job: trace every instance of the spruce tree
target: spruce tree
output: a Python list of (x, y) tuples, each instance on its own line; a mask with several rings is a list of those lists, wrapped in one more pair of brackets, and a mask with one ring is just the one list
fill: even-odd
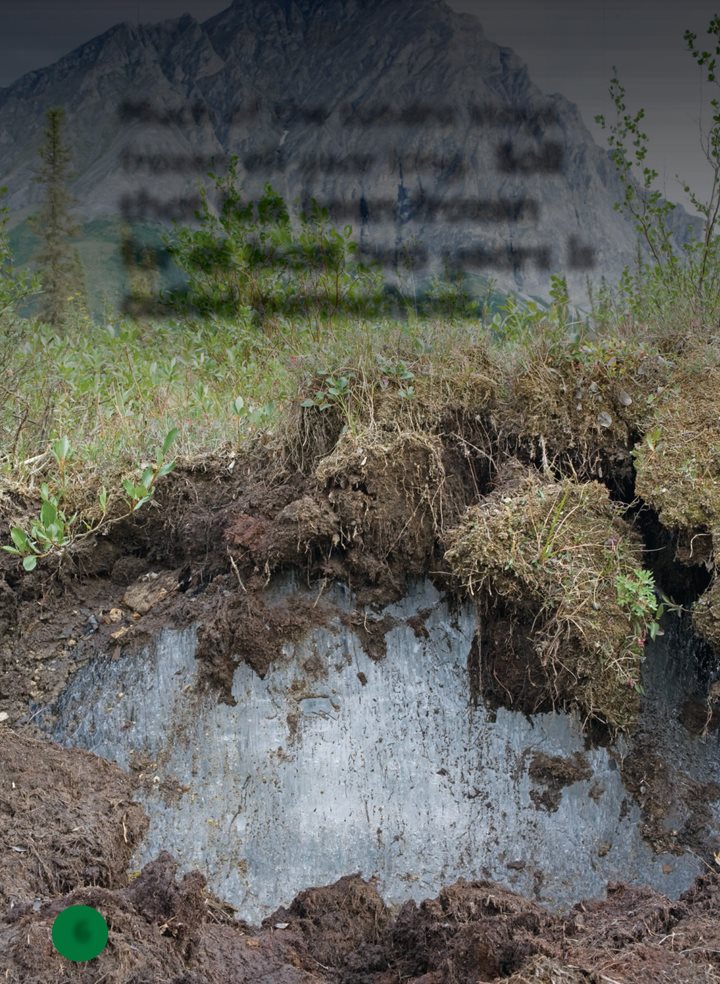
[(79, 232), (79, 226), (73, 217), (71, 210), (75, 200), (69, 190), (71, 154), (65, 143), (63, 132), (64, 111), (60, 106), (46, 110), (46, 125), (43, 143), (39, 150), (41, 164), (34, 180), (45, 186), (44, 202), (40, 210), (31, 220), (32, 227), (42, 241), (35, 257), (42, 280), (43, 292), (39, 316), (54, 326), (62, 325), (71, 309), (86, 309), (84, 277), (78, 251), (72, 244)]

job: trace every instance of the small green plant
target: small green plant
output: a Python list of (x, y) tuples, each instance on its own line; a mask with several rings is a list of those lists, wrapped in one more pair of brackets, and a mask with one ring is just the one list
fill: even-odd
[(657, 449), (661, 439), (662, 431), (660, 427), (655, 427), (645, 433), (643, 440), (645, 445), (649, 451), (653, 452)]
[(608, 330), (618, 319), (618, 302), (613, 289), (608, 283), (604, 275), (602, 275), (598, 288), (594, 288), (591, 279), (586, 277), (586, 286), (591, 314), (587, 320), (588, 327), (592, 326), (596, 330)]
[(535, 328), (545, 320), (547, 316), (546, 310), (536, 302), (531, 300), (527, 301), (517, 299), (514, 295), (509, 295), (503, 304), (499, 305), (497, 310), (489, 324), (490, 333), (500, 342), (512, 345), (526, 341), (530, 336)]
[(31, 571), (36, 567), (38, 559), (56, 551), (62, 551), (73, 541), (73, 527), (77, 519), (77, 513), (68, 518), (60, 505), (59, 496), (52, 494), (47, 484), (43, 483), (41, 487), (41, 505), (39, 517), (33, 521), (28, 532), (19, 527), (12, 527), (10, 533), (14, 546), (3, 546), (4, 551), (23, 557), (23, 566), (26, 571)]
[(58, 466), (61, 490), (64, 492), (66, 485), (66, 471), (67, 463), (72, 455), (72, 450), (70, 442), (67, 437), (62, 437), (53, 443), (51, 450)]
[(550, 309), (551, 316), (557, 328), (561, 329), (565, 328), (569, 319), (570, 309), (570, 302), (568, 286), (566, 277), (557, 275), (551, 275), (551, 285), (549, 291), (552, 303)]
[[(40, 514), (27, 531), (18, 526), (12, 527), (10, 533), (14, 546), (7, 545), (2, 548), (7, 552), (23, 558), (23, 566), (26, 571), (31, 571), (37, 566), (37, 560), (54, 552), (62, 552), (79, 536), (75, 532), (78, 512), (68, 517), (62, 505), (67, 485), (67, 464), (73, 453), (69, 438), (63, 437), (52, 443), (51, 452), (58, 466), (59, 478), (59, 490), (52, 493), (47, 483), (42, 483), (40, 490), (41, 498)], [(98, 495), (101, 517), (96, 524), (85, 524), (83, 536), (96, 531), (105, 519), (107, 511), (107, 492), (103, 486)]]
[(455, 268), (447, 260), (444, 264), (442, 275), (434, 274), (425, 290), (418, 309), (423, 313), (449, 318), (468, 318), (477, 317), (479, 313), (479, 305), (468, 285), (468, 274), (461, 269)]
[(123, 487), (132, 510), (134, 512), (153, 497), (157, 480), (170, 473), (175, 467), (175, 459), (169, 462), (165, 461), (169, 450), (178, 433), (177, 428), (173, 428), (167, 434), (162, 445), (157, 454), (155, 463), (144, 468), (138, 481), (127, 479), (123, 481)]
[(399, 396), (404, 399), (412, 399), (415, 394), (413, 383), (415, 379), (415, 375), (403, 360), (392, 361), (379, 354), (377, 360), (381, 372), (380, 385), (383, 389), (388, 387), (391, 383), (395, 385)]
[(403, 360), (391, 361), (379, 353), (377, 360), (380, 369), (385, 379), (399, 384), (404, 384), (412, 381), (416, 378), (414, 374)]
[(315, 408), (324, 411), (336, 406), (347, 419), (352, 385), (356, 375), (352, 372), (339, 376), (329, 375), (325, 376), (322, 388), (317, 390), (314, 396), (306, 398), (301, 405), (305, 409)]
[[(58, 467), (58, 488), (53, 491), (45, 481), (40, 488), (41, 503), (39, 516), (32, 521), (28, 529), (13, 525), (10, 531), (12, 545), (3, 545), (2, 550), (22, 558), (23, 567), (28, 572), (34, 570), (39, 560), (52, 554), (62, 555), (65, 550), (84, 538), (95, 533), (108, 523), (108, 492), (103, 486), (98, 494), (99, 517), (93, 522), (82, 521), (82, 529), (78, 530), (79, 512), (68, 517), (63, 504), (67, 489), (67, 463), (72, 458), (73, 450), (68, 437), (62, 437), (53, 443), (51, 450)], [(118, 517), (115, 521), (137, 510), (153, 496), (157, 480), (172, 471), (176, 461), (165, 462), (165, 458), (178, 432), (174, 427), (167, 435), (157, 455), (154, 465), (144, 468), (138, 482), (128, 479), (122, 482), (130, 512)]]
[(231, 402), (231, 408), (238, 421), (239, 435), (243, 426), (248, 426), (252, 428), (261, 428), (270, 421), (275, 411), (275, 405), (273, 402), (257, 406), (250, 404), (240, 395)]
[(617, 574), (615, 581), (618, 604), (630, 615), (636, 635), (636, 641), (639, 646), (645, 646), (648, 635), (652, 641), (659, 635), (663, 634), (658, 621), (664, 613), (666, 607), (657, 600), (653, 575), (649, 570), (640, 568), (628, 574)]

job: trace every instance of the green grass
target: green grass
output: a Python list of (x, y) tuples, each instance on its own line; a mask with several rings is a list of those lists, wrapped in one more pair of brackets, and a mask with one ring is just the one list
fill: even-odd
[[(558, 431), (557, 402), (568, 401), (567, 428), (580, 431), (587, 415), (576, 410), (571, 388), (581, 365), (586, 385), (598, 379), (597, 394), (615, 380), (617, 358), (633, 373), (633, 413), (652, 380), (642, 367), (653, 354), (677, 345), (682, 332), (673, 318), (661, 323), (630, 324), (626, 317), (603, 329), (600, 339), (577, 321), (563, 321), (552, 313), (512, 302), (485, 319), (413, 317), (404, 320), (337, 317), (320, 331), (300, 322), (277, 317), (261, 331), (249, 319), (138, 321), (114, 317), (102, 323), (78, 319), (61, 332), (20, 318), (0, 324), (0, 479), (18, 488), (37, 489), (52, 473), (50, 443), (65, 436), (72, 442), (72, 484), (93, 496), (101, 484), (117, 488), (122, 477), (151, 459), (171, 427), (179, 429), (175, 449), (181, 460), (236, 449), (253, 435), (279, 433), (304, 401), (315, 399), (328, 377), (351, 375), (355, 380), (348, 410), (360, 425), (373, 420), (373, 393), (393, 382), (403, 397), (397, 409), (407, 423), (409, 411), (422, 428), (443, 403), (472, 408), (478, 384), (477, 372), (488, 374), (505, 408), (497, 412), (501, 422), (516, 417), (519, 396), (527, 405), (519, 424), (533, 407), (532, 434)], [(532, 381), (539, 371), (559, 392), (551, 398)], [(600, 404), (593, 406), (589, 426), (593, 427)], [(385, 401), (385, 412), (395, 413), (395, 404)], [(481, 365), (486, 356), (493, 364), (487, 371)], [(523, 395), (522, 387), (535, 387), (533, 393)], [(408, 370), (404, 382), (393, 377)]]
[(436, 357), (442, 361), (474, 341), (483, 333), (476, 322), (364, 322), (336, 319), (331, 330), (318, 341), (299, 325), (284, 325), (265, 335), (246, 322), (137, 322), (121, 319), (101, 326), (88, 321), (58, 333), (45, 326), (19, 321), (4, 331), (0, 345), (4, 350), (3, 397), (0, 409), (0, 474), (17, 484), (33, 483), (38, 464), (34, 459), (46, 452), (51, 442), (65, 436), (73, 443), (76, 481), (115, 475), (152, 454), (172, 426), (178, 427), (177, 452), (187, 458), (241, 444), (249, 435), (279, 427), (292, 400), (313, 395), (310, 377), (336, 372), (343, 367), (376, 364), (379, 352), (386, 361)]

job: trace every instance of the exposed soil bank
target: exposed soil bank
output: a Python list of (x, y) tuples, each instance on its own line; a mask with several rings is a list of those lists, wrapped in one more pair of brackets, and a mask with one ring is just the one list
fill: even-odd
[[(666, 387), (664, 363), (638, 354), (619, 369), (617, 354), (599, 350), (577, 362), (559, 359), (530, 367), (500, 403), (488, 361), (471, 354), (461, 390), (435, 404), (411, 406), (391, 393), (374, 404), (372, 424), (360, 416), (347, 428), (337, 410), (301, 412), (281, 454), (276, 447), (176, 471), (142, 512), (25, 576), (16, 561), (2, 554), (0, 585), (0, 807), (5, 815), (1, 865), (0, 967), (9, 981), (222, 982), (469, 982), (488, 981), (718, 981), (718, 882), (713, 873), (676, 901), (647, 888), (614, 887), (607, 898), (561, 916), (488, 881), (445, 888), (435, 901), (390, 911), (377, 887), (354, 878), (324, 889), (308, 889), (258, 930), (236, 924), (196, 871), (176, 883), (174, 862), (164, 853), (135, 880), (127, 872), (147, 823), (131, 800), (183, 802), (185, 781), (135, 765), (135, 790), (125, 773), (78, 750), (55, 749), (33, 730), (63, 710), (53, 702), (82, 675), (141, 665), (163, 629), (199, 631), (183, 700), (207, 714), (230, 715), (246, 709), (239, 685), (270, 691), (284, 665), (310, 681), (331, 677), (322, 652), (303, 649), (328, 630), (361, 649), (365, 662), (353, 671), (357, 693), (379, 691), (393, 662), (392, 637), (441, 657), (430, 618), (420, 610), (398, 612), (411, 578), (431, 577), (448, 610), (468, 608), (466, 589), (478, 587), (481, 621), (457, 652), (470, 714), (520, 715), (539, 740), (509, 782), (531, 804), (539, 824), (563, 837), (562, 811), (582, 793), (588, 817), (609, 792), (587, 770), (612, 760), (628, 794), (617, 822), (631, 822), (655, 868), (679, 864), (713, 872), (716, 835), (717, 662), (713, 540), (717, 532), (716, 460), (685, 460), (688, 399)], [(700, 644), (687, 616), (663, 623), (667, 634), (643, 665), (644, 699), (636, 673), (645, 639), (633, 639), (612, 606), (614, 577), (639, 561), (657, 570), (661, 585), (688, 606), (707, 592), (694, 620)], [(82, 900), (103, 909), (111, 926), (110, 945), (95, 965), (71, 968), (53, 952), (48, 929), (60, 907)], [(489, 556), (483, 537), (470, 537), (464, 571), (447, 561), (453, 529), (472, 533), (517, 502), (524, 511), (514, 535)], [(555, 711), (583, 713), (584, 742), (570, 751), (547, 748), (536, 711), (561, 721)], [(565, 658), (577, 652), (565, 603), (569, 598), (591, 619), (580, 624), (612, 642), (597, 665)], [(634, 494), (634, 449), (645, 434), (647, 448), (636, 457), (648, 510), (615, 515), (604, 486), (628, 506)], [(506, 869), (539, 897), (530, 858), (507, 857)], [(613, 848), (611, 841), (595, 844), (593, 893)], [(280, 719), (288, 741), (310, 729), (300, 713)], [(698, 405), (710, 447), (718, 417), (711, 400)], [(4, 520), (32, 513), (32, 505), (19, 499), (0, 503)], [(277, 604), (271, 593), (290, 574), (304, 587)], [(328, 597), (341, 583), (352, 598), (346, 611), (328, 608)], [(461, 773), (460, 794), (473, 803), (475, 772)], [(682, 493), (700, 473), (710, 476), (697, 500)], [(600, 702), (587, 689), (597, 671), (609, 690)], [(643, 549), (637, 532), (662, 544), (662, 561)], [(333, 697), (301, 692), (297, 704)], [(446, 718), (457, 729), (456, 705), (449, 703)], [(583, 589), (588, 569), (599, 593)], [(94, 722), (112, 714), (87, 707)], [(652, 429), (658, 420), (664, 429), (665, 446)], [(435, 782), (450, 782), (439, 766)]]
[[(432, 899), (388, 908), (376, 885), (353, 875), (325, 888), (308, 889), (264, 920), (260, 928), (236, 922), (229, 907), (207, 890), (205, 875), (190, 871), (181, 877), (171, 856), (161, 853), (138, 877), (128, 876), (131, 854), (141, 845), (147, 823), (132, 802), (132, 780), (116, 767), (79, 749), (63, 749), (2, 727), (0, 809), (6, 817), (1, 862), (4, 910), (0, 927), (0, 973), (13, 982), (67, 981), (188, 984), (238, 982), (381, 984), (404, 982), (471, 984), (492, 980), (639, 984), (652, 981), (686, 983), (720, 981), (720, 880), (709, 874), (676, 901), (648, 888), (609, 885), (607, 901), (582, 902), (563, 912), (554, 912), (491, 881), (456, 881)], [(690, 734), (675, 712), (676, 695), (702, 676), (693, 662), (697, 650), (683, 644), (682, 633), (672, 621), (646, 671), (648, 718), (642, 717), (636, 753), (618, 761), (630, 793), (625, 809), (640, 812), (648, 844), (672, 854), (693, 845), (714, 868), (707, 823), (716, 791), (702, 789), (703, 754), (713, 754), (715, 735)], [(590, 764), (606, 752), (590, 743), (571, 756), (552, 755), (539, 718), (535, 718), (535, 751), (510, 783), (518, 789), (526, 782), (539, 819), (547, 817), (562, 838), (569, 792), (582, 793), (586, 818), (611, 794), (588, 776)], [(56, 913), (74, 902), (95, 905), (110, 924), (110, 945), (97, 961), (83, 968), (70, 966), (51, 948), (50, 929)], [(393, 641), (407, 618), (407, 633), (421, 646), (414, 659), (438, 647), (437, 604), (411, 615), (395, 606), (381, 620), (383, 630), (358, 637), (369, 652), (362, 692), (373, 686), (373, 668), (393, 665)], [(243, 683), (271, 684), (278, 663), (325, 686), (333, 673), (316, 650), (315, 662), (298, 660), (299, 649), (291, 650), (264, 669), (264, 680), (247, 664), (236, 671)], [(132, 771), (136, 794), (145, 802), (174, 804), (187, 793), (163, 771), (158, 784), (140, 761)], [(116, 653), (111, 639), (106, 654), (86, 663), (87, 670), (132, 666), (132, 649)], [(218, 702), (214, 691), (196, 696), (223, 714), (248, 713), (252, 706), (235, 687), (236, 706)], [(505, 867), (510, 878), (532, 877), (534, 858), (512, 856)], [(268, 625), (282, 609), (282, 592), (264, 592), (264, 616)], [(296, 590), (291, 596), (299, 611), (318, 595)], [(328, 619), (332, 592), (326, 591), (313, 611)], [(597, 858), (587, 865), (603, 864), (612, 846), (598, 844)], [(663, 753), (662, 740), (672, 742), (680, 761), (672, 761)], [(116, 631), (122, 620), (112, 621), (92, 634)], [(309, 722), (297, 721), (300, 743)], [(290, 867), (290, 851), (274, 863)], [(575, 886), (576, 898), (583, 895), (581, 875)], [(680, 854), (661, 862), (671, 868)], [(287, 638), (301, 641), (294, 628)], [(166, 693), (157, 687), (155, 703)], [(145, 672), (152, 682), (152, 662)]]
[[(437, 363), (419, 356), (413, 364), (413, 399), (376, 364), (350, 376), (346, 398), (318, 406), (298, 399), (275, 434), (260, 437), (243, 451), (195, 462), (166, 476), (151, 502), (101, 535), (48, 557), (29, 579), (17, 560), (0, 554), (0, 709), (18, 721), (31, 701), (41, 705), (58, 692), (73, 667), (110, 638), (120, 649), (153, 632), (153, 620), (194, 621), (198, 608), (207, 616), (199, 647), (207, 684), (229, 699), (234, 664), (246, 660), (261, 676), (273, 658), (276, 637), (291, 638), (315, 615), (290, 609), (267, 631), (262, 591), (274, 576), (294, 569), (309, 585), (341, 580), (355, 593), (359, 604), (385, 604), (403, 597), (408, 577), (431, 577), (439, 587), (474, 597), (484, 616), (483, 636), (493, 678), (481, 681), (499, 703), (531, 713), (549, 708), (578, 709), (588, 725), (631, 730), (639, 707), (639, 670), (653, 609), (636, 574), (644, 567), (656, 571), (661, 588), (690, 608), (703, 597), (694, 614), (696, 627), (714, 651), (713, 533), (720, 510), (715, 458), (716, 398), (705, 377), (715, 354), (702, 348), (667, 359), (639, 338), (611, 336), (568, 347), (540, 344), (509, 370), (479, 341)], [(0, 519), (27, 526), (36, 505), (16, 491), (0, 496)], [(157, 583), (134, 583), (145, 573)], [(629, 586), (618, 594), (618, 578)], [(635, 501), (636, 485), (645, 503)]]

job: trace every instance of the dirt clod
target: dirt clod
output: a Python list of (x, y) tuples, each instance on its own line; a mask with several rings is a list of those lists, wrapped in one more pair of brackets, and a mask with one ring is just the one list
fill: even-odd
[(132, 783), (129, 777), (114, 765), (82, 750), (69, 751), (15, 732), (7, 727), (2, 730), (0, 745), (0, 905), (15, 914), (38, 899), (44, 900), (72, 890), (78, 885), (117, 886), (125, 883), (127, 869), (134, 846), (146, 830), (147, 822), (141, 807), (132, 802)]
[(592, 772), (586, 757), (581, 753), (575, 753), (572, 757), (564, 758), (535, 752), (530, 763), (528, 773), (536, 788), (530, 792), (530, 797), (538, 808), (552, 813), (558, 809), (561, 799), (563, 788), (577, 781), (591, 779)]
[(596, 718), (612, 728), (631, 727), (639, 710), (639, 679), (645, 644), (630, 607), (620, 599), (617, 582), (637, 587), (636, 573), (643, 563), (639, 536), (622, 520), (617, 504), (610, 500), (607, 489), (598, 482), (557, 481), (509, 460), (498, 473), (495, 489), (478, 504), (467, 509), (458, 527), (446, 533), (446, 561), (465, 589), (476, 597), (484, 627), (482, 663), (500, 704), (532, 712), (558, 707), (578, 707), (585, 718)]
[(128, 587), (123, 596), (123, 603), (134, 611), (142, 615), (146, 614), (149, 610), (169, 596), (173, 592), (178, 590), (178, 580), (179, 572), (173, 571), (168, 571), (158, 574), (151, 572), (145, 575)]

